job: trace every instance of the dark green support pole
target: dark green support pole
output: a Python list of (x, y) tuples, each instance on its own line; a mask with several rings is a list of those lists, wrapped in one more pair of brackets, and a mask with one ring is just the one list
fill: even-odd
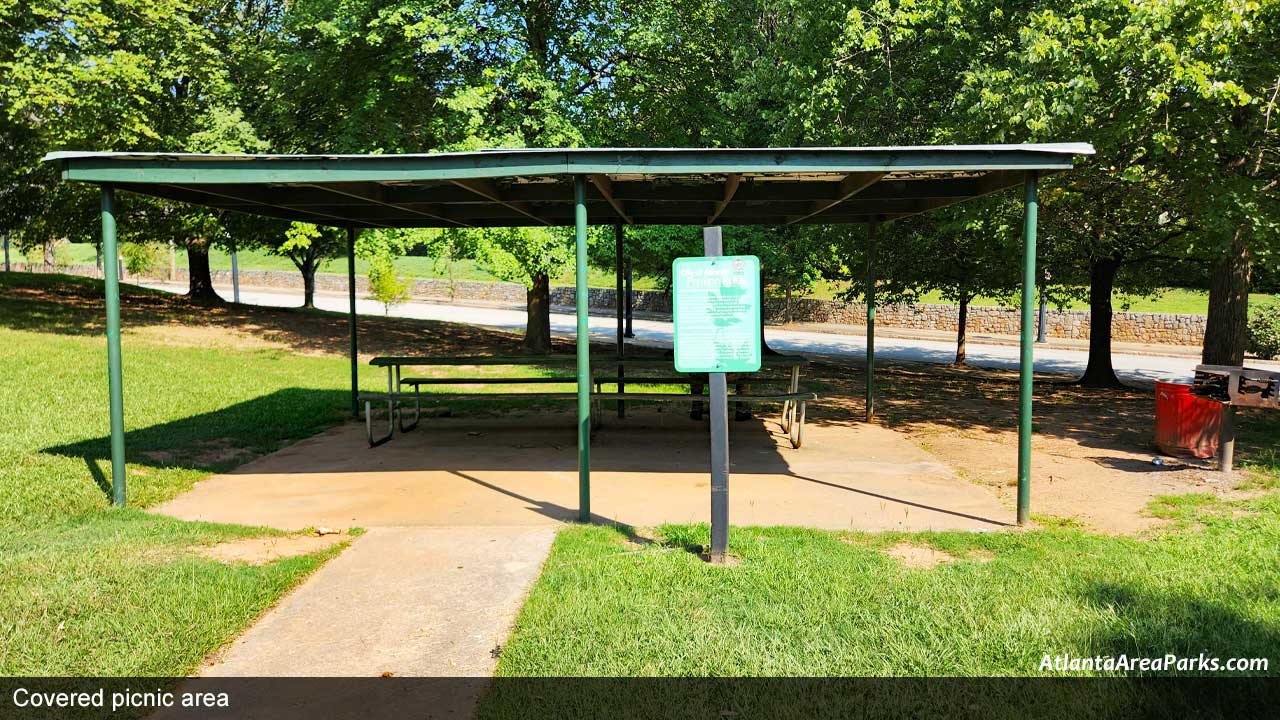
[(633, 305), (634, 301), (633, 282), (633, 269), (631, 263), (626, 261), (625, 280), (625, 323), (624, 338), (634, 338), (633, 325)]
[(590, 340), (588, 318), (588, 300), (587, 211), (585, 197), (585, 177), (578, 175), (574, 178), (575, 198), (575, 237), (576, 255), (575, 278), (577, 377), (579, 471), (579, 519), (585, 523), (591, 518), (590, 506), (590, 394), (592, 390), (590, 364)]
[(1034, 368), (1034, 326), (1036, 279), (1036, 239), (1038, 206), (1037, 175), (1035, 171), (1028, 171), (1024, 181), (1024, 243), (1019, 376), (1020, 377), (1018, 431), (1018, 488), (1017, 521), (1020, 526), (1029, 522), (1031, 456), (1033, 376)]
[(866, 286), (865, 290), (867, 311), (866, 328), (866, 375), (865, 398), (865, 421), (870, 422), (874, 416), (875, 387), (874, 378), (876, 283), (874, 268), (878, 223), (873, 221), (868, 225), (868, 237), (866, 251)]
[(102, 186), (101, 205), (102, 241), (104, 261), (104, 276), (109, 387), (110, 441), (112, 477), (112, 500), (114, 505), (124, 507), (127, 501), (123, 408), (118, 258), (114, 194), (114, 187)]
[(351, 377), (351, 397), (352, 417), (358, 420), (360, 411), (358, 397), (358, 358), (356, 285), (355, 274), (355, 243), (356, 233), (354, 228), (348, 226), (347, 233), (349, 300), (350, 365)]
[[(622, 360), (625, 356), (625, 329), (624, 325), (625, 313), (624, 280), (625, 231), (623, 223), (616, 223), (615, 228), (615, 254), (616, 288), (615, 298), (616, 316), (616, 350), (618, 359)], [(617, 387), (619, 393), (625, 393), (625, 384), (622, 380), (625, 376), (625, 367), (620, 363), (617, 367), (619, 381)], [(617, 418), (625, 418), (626, 402), (620, 399), (617, 403)]]

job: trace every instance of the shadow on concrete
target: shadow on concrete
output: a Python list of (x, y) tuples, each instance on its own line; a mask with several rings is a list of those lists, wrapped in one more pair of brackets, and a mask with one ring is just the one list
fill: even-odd
[(901, 498), (873, 492), (858, 488), (791, 473), (789, 476), (796, 479), (883, 500), (956, 517), (973, 520), (1001, 527), (1013, 527), (1013, 524), (985, 517), (958, 512)]

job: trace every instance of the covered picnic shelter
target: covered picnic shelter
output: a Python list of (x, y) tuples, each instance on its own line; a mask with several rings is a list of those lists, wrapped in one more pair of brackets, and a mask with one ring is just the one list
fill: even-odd
[[(1094, 153), (1087, 143), (916, 147), (527, 149), (396, 155), (222, 155), (125, 152), (55, 152), (44, 159), (59, 166), (64, 179), (100, 185), (107, 324), (113, 502), (124, 506), (126, 493), (115, 191), (120, 190), (222, 210), (347, 228), (352, 413), (359, 417), (358, 359), (354, 243), (357, 232), (364, 228), (574, 226), (576, 231), (576, 331), (579, 518), (590, 519), (591, 360), (587, 319), (587, 227), (592, 223), (616, 225), (619, 274), (624, 260), (626, 224), (699, 225), (867, 224), (871, 244), (879, 224), (1020, 186), (1024, 200), (1017, 519), (1020, 525), (1029, 519), (1031, 421), (1038, 177), (1072, 168), (1075, 156)], [(873, 244), (867, 262), (867, 417), (874, 409), (874, 346), (875, 268)], [(622, 348), (622, 315), (619, 311), (618, 343)]]

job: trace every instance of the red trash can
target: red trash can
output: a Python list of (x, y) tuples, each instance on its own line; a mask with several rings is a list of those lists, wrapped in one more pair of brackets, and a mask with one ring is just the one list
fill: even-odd
[(1220, 403), (1191, 394), (1191, 385), (1174, 383), (1156, 382), (1156, 408), (1155, 443), (1160, 450), (1171, 455), (1189, 455), (1199, 458), (1211, 458), (1216, 456), (1224, 406)]

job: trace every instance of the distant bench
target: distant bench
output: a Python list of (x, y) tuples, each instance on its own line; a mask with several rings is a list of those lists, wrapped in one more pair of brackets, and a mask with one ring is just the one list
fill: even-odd
[[(422, 401), (456, 402), (525, 401), (571, 402), (577, 400), (577, 392), (539, 391), (512, 393), (421, 393), (421, 387), (443, 385), (518, 385), (577, 384), (577, 375), (528, 377), (512, 376), (428, 377), (402, 377), (402, 367), (531, 367), (576, 368), (576, 357), (568, 355), (466, 357), (392, 356), (373, 358), (370, 365), (388, 369), (388, 391), (380, 393), (361, 393), (359, 397), (364, 406), (367, 438), (371, 446), (378, 446), (391, 439), (396, 425), (403, 433), (414, 429), (420, 421)], [(699, 389), (707, 383), (706, 373), (683, 373), (667, 376), (625, 376), (626, 368), (673, 370), (671, 358), (618, 358), (614, 356), (592, 356), (591, 361), (593, 391), (591, 395), (592, 405), (597, 408), (602, 400), (616, 400), (620, 406), (627, 401), (666, 402), (692, 402), (697, 417), (706, 398)], [(809, 364), (802, 356), (767, 356), (763, 359), (761, 372), (730, 374), (730, 379), (738, 382), (740, 391), (728, 397), (730, 403), (749, 404), (781, 402), (783, 406), (780, 421), (793, 446), (799, 448), (803, 443), (803, 427), (807, 402), (818, 399), (816, 394), (799, 390), (801, 368)], [(626, 384), (639, 385), (689, 384), (690, 394), (626, 392)], [(385, 434), (374, 438), (372, 418), (374, 403), (387, 403), (388, 428)], [(745, 385), (786, 382), (784, 392), (756, 393), (741, 391)], [(412, 405), (413, 419), (407, 423), (402, 405)], [(785, 370), (783, 377), (768, 378), (768, 370)], [(604, 392), (605, 384), (617, 384), (618, 392)]]

